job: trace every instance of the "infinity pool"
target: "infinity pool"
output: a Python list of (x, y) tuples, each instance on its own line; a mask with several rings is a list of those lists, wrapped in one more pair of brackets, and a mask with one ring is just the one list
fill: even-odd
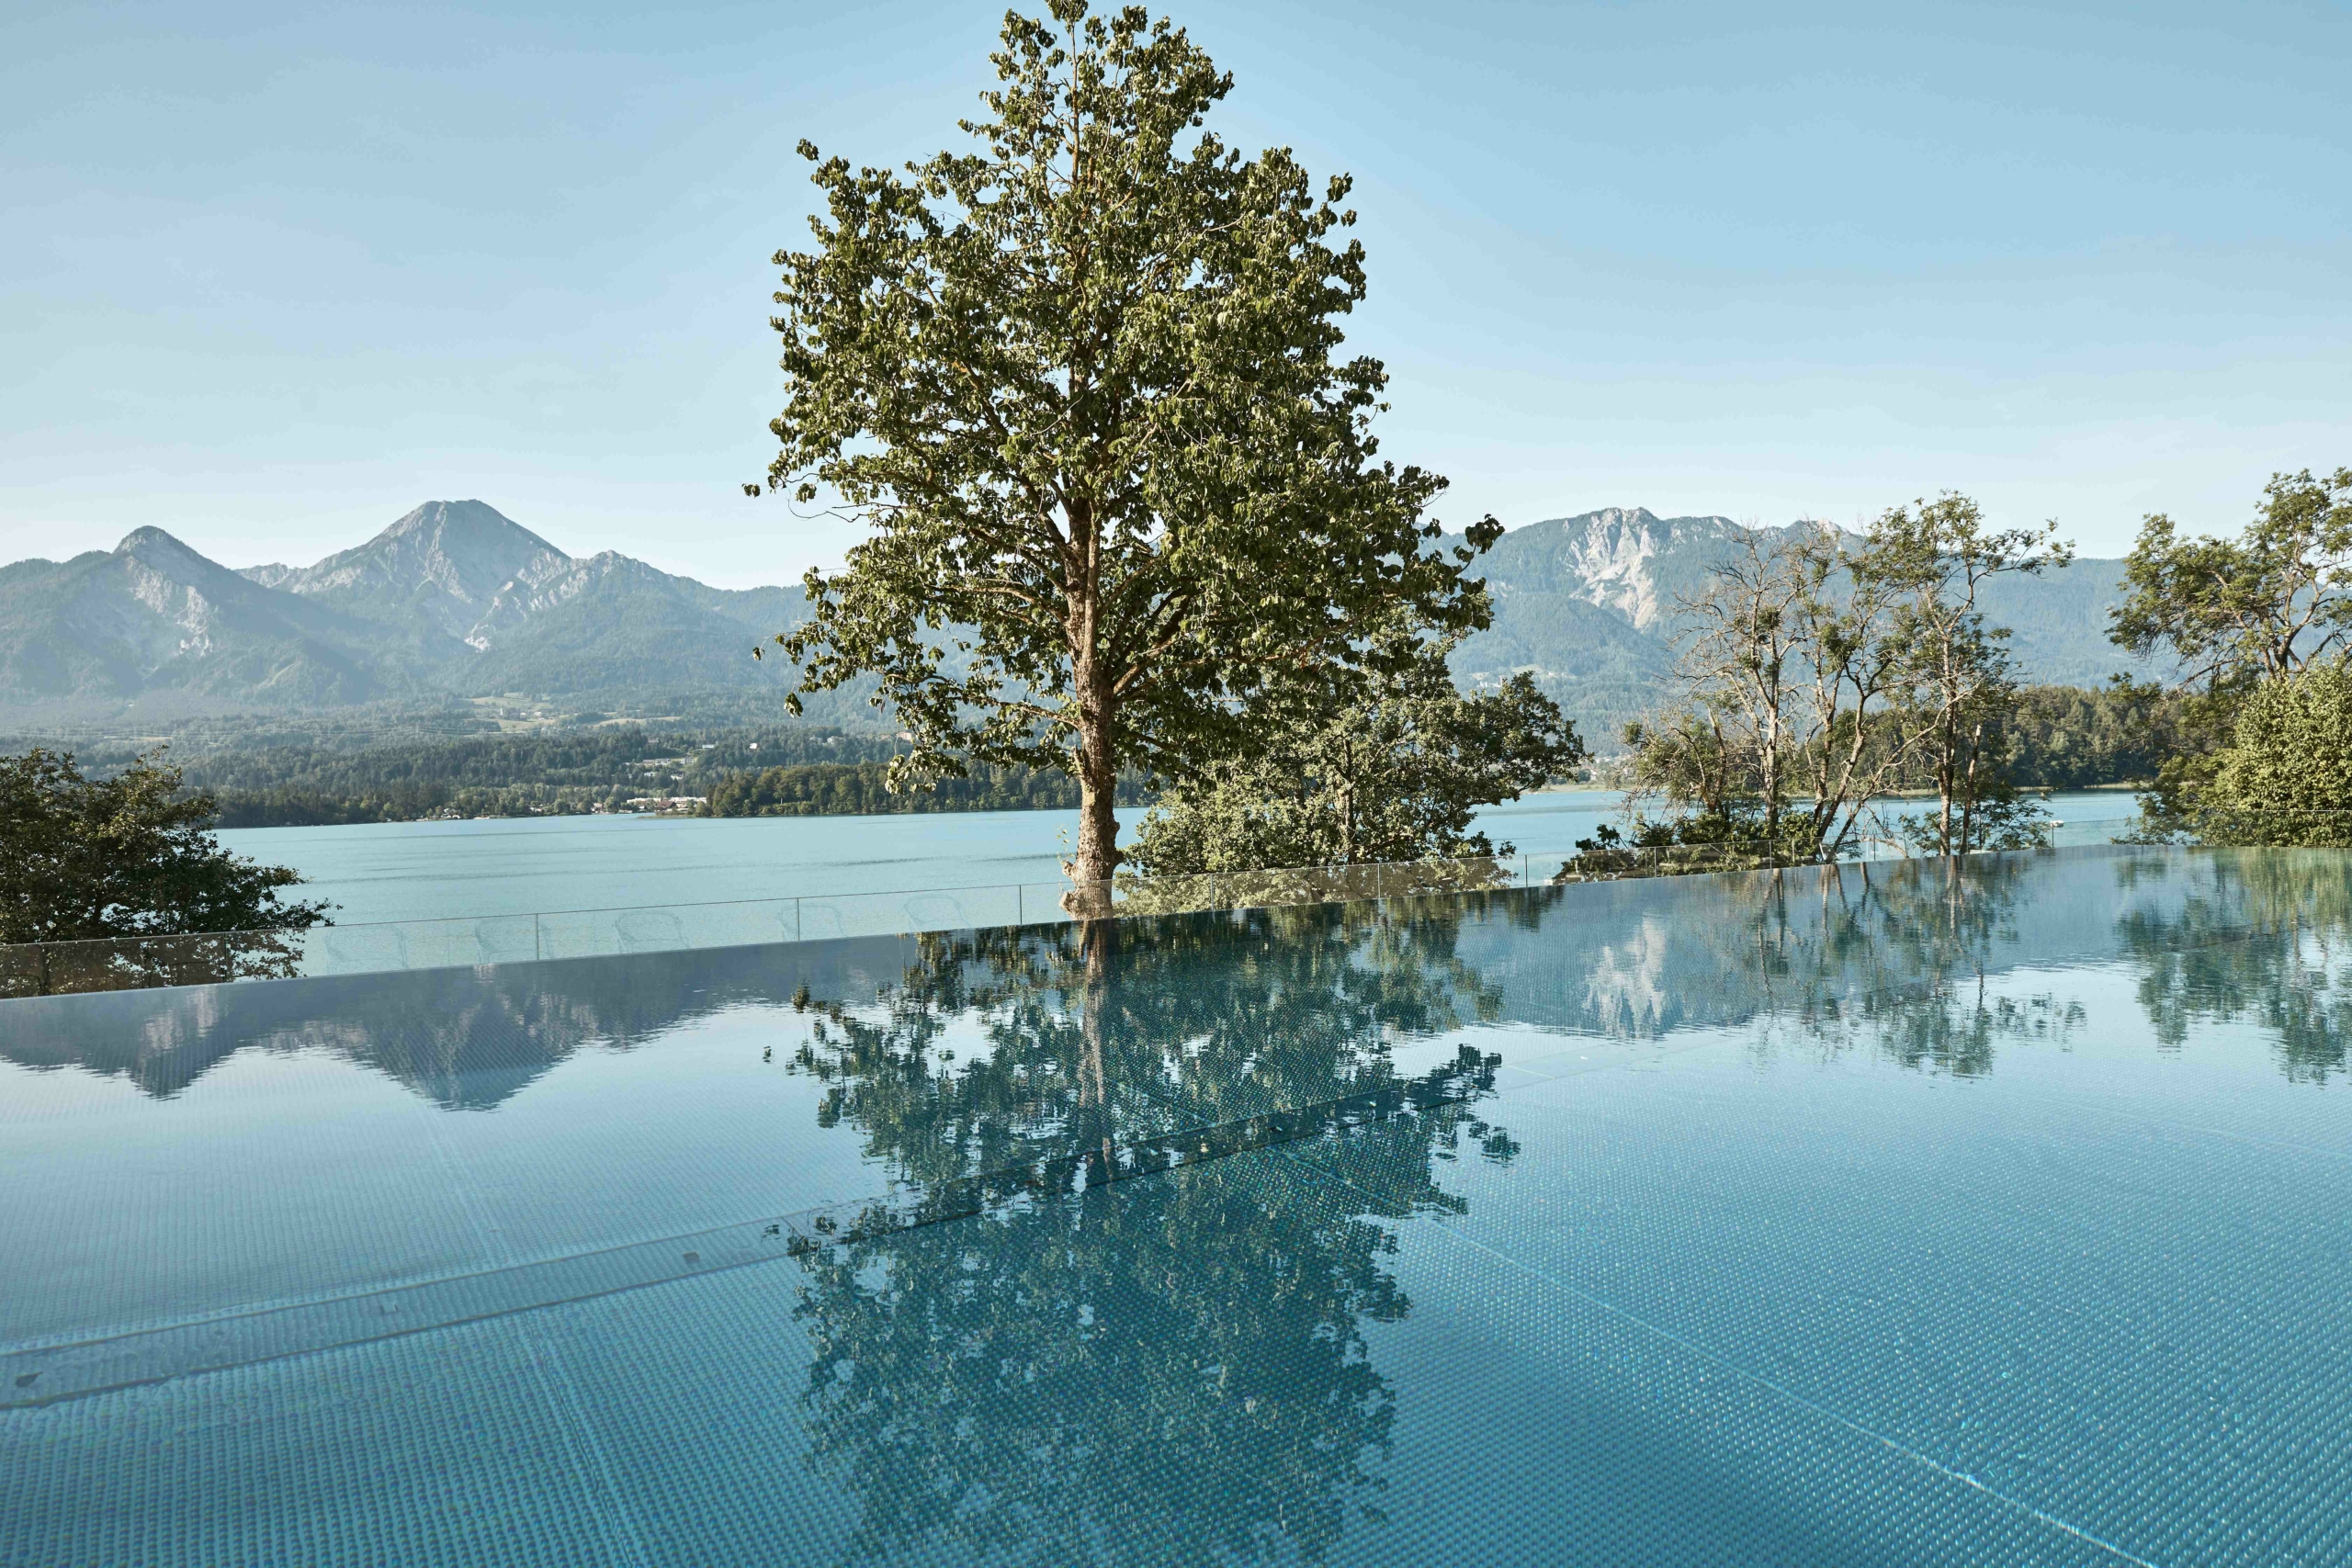
[(2352, 858), (2330, 852), (2105, 850), (1519, 891), (1451, 898), (0, 1002), (0, 1564), (1578, 1563), (2335, 1564), (2352, 1552)]

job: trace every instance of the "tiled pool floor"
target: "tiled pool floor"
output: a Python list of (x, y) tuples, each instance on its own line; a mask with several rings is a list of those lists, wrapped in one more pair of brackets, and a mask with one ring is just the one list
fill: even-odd
[(2342, 856), (2086, 852), (1804, 879), (1717, 878), (1124, 924), (1092, 940), (1066, 928), (0, 1003), (0, 1564), (133, 1563), (2335, 1563), (2352, 1548), (2352, 1150), (2343, 987), (2352, 863)]

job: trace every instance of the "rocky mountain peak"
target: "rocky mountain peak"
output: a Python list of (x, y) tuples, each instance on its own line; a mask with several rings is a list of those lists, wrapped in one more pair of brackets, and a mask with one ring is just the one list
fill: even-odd
[(114, 555), (133, 559), (153, 570), (187, 573), (192, 570), (210, 574), (221, 569), (163, 528), (147, 525), (127, 534), (115, 548)]
[[(159, 527), (135, 529), (113, 552), (93, 551), (66, 562), (26, 561), (0, 571), (0, 714), (17, 705), (91, 704), (113, 712), (127, 701), (300, 708), (424, 694), (537, 693), (673, 701), (682, 694), (765, 692), (780, 700), (789, 666), (744, 659), (747, 643), (804, 623), (811, 609), (797, 588), (718, 590), (609, 550), (576, 559), (479, 500), (427, 502), (362, 544), (307, 567), (275, 565), (230, 573)], [(1599, 738), (1654, 701), (1685, 603), (1750, 532), (1724, 516), (1665, 516), (1637, 506), (1611, 507), (1511, 527), (1475, 569), (1494, 595), (1495, 625), (1461, 645), (1453, 670), (1468, 684), (1489, 687), (1516, 671), (1531, 672)], [(2106, 639), (2107, 612), (2117, 600), (2120, 563), (2078, 560), (2066, 572), (1998, 586), (1987, 613), (2018, 633), (2013, 647), (2030, 678), (2093, 683), (2126, 662)], [(864, 719), (863, 692), (842, 697), (842, 717)], [(1757, 525), (1756, 534), (1777, 536), (1786, 525)]]
[(1645, 507), (1637, 506), (1631, 508), (1611, 507), (1600, 509), (1566, 521), (1570, 525), (1581, 524), (1588, 531), (1593, 529), (1642, 529), (1657, 525), (1660, 520)]
[(414, 536), (424, 536), (443, 546), (518, 548), (561, 554), (553, 545), (480, 500), (430, 501), (412, 510), (383, 529), (369, 545), (379, 545)]
[(572, 559), (550, 543), (478, 500), (428, 502), (406, 513), (366, 543), (302, 569), (249, 568), (247, 578), (294, 593), (331, 603), (370, 618), (424, 621), (432, 629), (479, 645), (479, 627), (503, 595), (543, 582), (571, 569)]

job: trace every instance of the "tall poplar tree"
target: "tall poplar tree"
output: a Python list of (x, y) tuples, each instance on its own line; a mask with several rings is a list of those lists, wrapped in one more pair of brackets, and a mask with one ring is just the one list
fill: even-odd
[(1137, 7), (1092, 16), (1082, 0), (1052, 0), (1050, 19), (1007, 16), (984, 120), (961, 124), (978, 146), (896, 170), (859, 168), (802, 142), (826, 201), (812, 249), (775, 255), (786, 398), (766, 486), (809, 504), (824, 495), (871, 529), (836, 574), (808, 573), (811, 618), (776, 641), (802, 670), (797, 697), (870, 674), (913, 743), (894, 781), (913, 786), (979, 761), (1067, 769), (1081, 786), (1081, 826), (1071, 874), (1084, 885), (1104, 882), (1121, 860), (1113, 805), (1122, 770), (1180, 780), (1247, 747), (1252, 705), (1306, 673), (1368, 670), (1385, 658), (1364, 628), (1402, 618), (1442, 638), (1487, 625), (1486, 596), (1464, 570), (1501, 531), (1488, 517), (1448, 552), (1426, 511), (1444, 479), (1374, 457), (1385, 371), (1374, 358), (1341, 358), (1341, 319), (1366, 292), (1345, 176), (1316, 188), (1286, 148), (1246, 159), (1203, 125), (1233, 84), (1184, 34)]

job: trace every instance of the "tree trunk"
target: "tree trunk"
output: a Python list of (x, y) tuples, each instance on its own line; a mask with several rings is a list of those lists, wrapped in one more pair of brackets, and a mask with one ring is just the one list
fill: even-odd
[(1951, 833), (1955, 801), (1957, 726), (1951, 716), (1951, 705), (1947, 699), (1946, 715), (1939, 727), (1937, 774), (1939, 799), (1939, 848), (1946, 856), (1955, 853), (1965, 848), (1964, 843), (1956, 846)]
[(1115, 816), (1116, 766), (1106, 754), (1108, 747), (1100, 738), (1081, 743), (1080, 759), (1080, 824), (1073, 879), (1082, 883), (1107, 882), (1124, 857), (1115, 845), (1119, 828)]
[(1967, 746), (1967, 764), (1962, 778), (1960, 848), (1962, 852), (1967, 852), (1973, 846), (1973, 823), (1978, 792), (1977, 769), (1984, 726), (1981, 718), (1972, 730)]
[(1110, 881), (1122, 857), (1116, 844), (1118, 827), (1114, 813), (1118, 762), (1114, 737), (1115, 705), (1114, 676), (1100, 647), (1098, 557), (1092, 506), (1075, 502), (1069, 505), (1069, 535), (1080, 563), (1078, 580), (1069, 603), (1066, 628), (1071, 651), (1073, 689), (1078, 699), (1076, 767), (1080, 791), (1080, 825), (1075, 857), (1066, 870), (1075, 886), (1064, 899), (1064, 908), (1080, 920), (1105, 918), (1111, 913)]
[(1116, 844), (1119, 826), (1114, 814), (1117, 768), (1112, 736), (1113, 700), (1107, 677), (1091, 655), (1081, 655), (1077, 671), (1080, 703), (1076, 765), (1080, 789), (1080, 824), (1075, 857), (1066, 871), (1076, 886), (1064, 898), (1064, 908), (1080, 919), (1107, 918), (1112, 908), (1109, 884), (1123, 856)]

